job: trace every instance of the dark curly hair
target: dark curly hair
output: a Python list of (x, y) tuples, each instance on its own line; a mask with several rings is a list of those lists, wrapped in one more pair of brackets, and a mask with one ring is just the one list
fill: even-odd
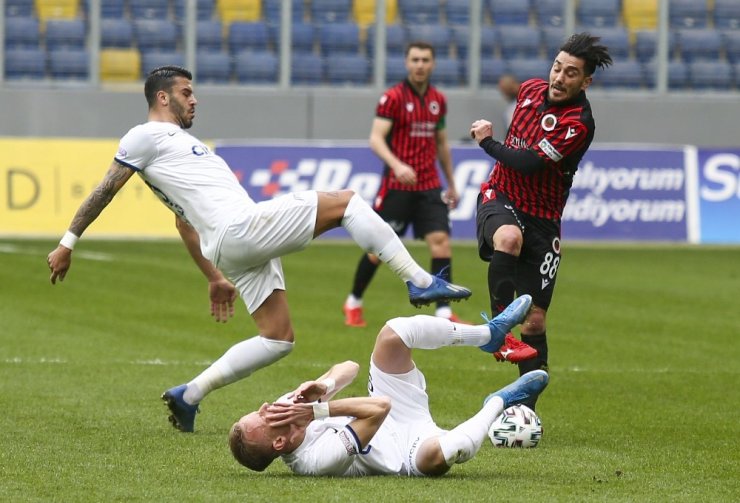
[(597, 44), (601, 38), (584, 32), (572, 35), (560, 48), (560, 50), (580, 59), (584, 60), (584, 70), (587, 76), (592, 75), (597, 67), (604, 68), (610, 66), (613, 62), (606, 46)]

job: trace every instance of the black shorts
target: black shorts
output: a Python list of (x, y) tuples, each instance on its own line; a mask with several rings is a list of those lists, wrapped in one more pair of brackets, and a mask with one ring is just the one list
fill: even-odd
[(551, 302), (561, 258), (560, 222), (531, 216), (516, 209), (506, 196), (497, 191), (496, 198), (481, 205), (482, 196), (479, 194), (476, 222), (479, 256), (483, 261), (490, 261), (493, 254), (492, 236), (497, 229), (503, 225), (516, 225), (521, 229), (523, 236), (523, 243), (517, 267), (516, 290), (517, 295), (530, 294), (535, 305), (547, 310)]
[(442, 199), (442, 192), (439, 188), (425, 191), (411, 191), (389, 190), (382, 199), (376, 198), (374, 209), (393, 229), (399, 236), (403, 236), (407, 231), (409, 224), (413, 224), (414, 239), (423, 239), (428, 233), (440, 231), (450, 234), (450, 228), (448, 207)]

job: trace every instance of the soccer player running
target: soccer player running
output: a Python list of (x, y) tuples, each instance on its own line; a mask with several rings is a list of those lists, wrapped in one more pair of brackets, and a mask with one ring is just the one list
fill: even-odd
[(77, 240), (130, 178), (136, 172), (168, 208), (175, 212), (177, 229), (187, 249), (207, 279), (212, 313), (217, 321), (226, 322), (233, 314), (237, 290), (258, 327), (259, 335), (237, 343), (215, 362), (188, 383), (168, 389), (162, 396), (171, 411), (170, 421), (178, 430), (192, 432), (199, 402), (211, 391), (241, 379), (287, 355), (293, 348), (294, 335), (290, 318), (280, 257), (305, 248), (314, 238), (335, 227), (342, 226), (362, 249), (377, 255), (407, 284), (411, 304), (422, 305), (441, 300), (463, 299), (470, 296), (470, 291), (429, 274), (414, 261), (396, 234), (361, 198), (349, 190), (330, 192), (304, 191), (257, 203), (252, 200), (223, 159), (186, 131), (194, 122), (196, 101), (190, 72), (174, 65), (154, 69), (146, 79), (144, 93), (149, 106), (148, 121), (131, 129), (120, 141), (118, 150), (103, 180), (80, 206), (59, 245), (47, 258), (53, 284), (64, 279), (71, 264), (72, 251)]
[[(415, 238), (426, 240), (431, 256), (431, 273), (436, 274), (443, 273), (451, 281), (451, 258), (449, 210), (457, 205), (458, 197), (453, 176), (451, 156), (445, 125), (447, 108), (445, 96), (429, 82), (435, 65), (434, 48), (426, 42), (416, 41), (406, 46), (405, 63), (408, 75), (404, 81), (386, 90), (379, 100), (369, 139), (370, 147), (385, 165), (380, 188), (374, 202), (374, 208), (399, 236), (404, 235), (411, 223)], [(352, 287), (343, 307), (346, 326), (365, 327), (362, 298), (381, 261), (374, 254), (366, 254), (361, 257), (354, 276)], [(446, 301), (438, 301), (435, 315), (458, 321)], [(437, 159), (446, 178), (447, 188), (443, 194), (437, 168)]]
[[(563, 44), (552, 65), (548, 81), (537, 79), (528, 80), (521, 85), (512, 122), (503, 144), (493, 139), (493, 126), (488, 120), (473, 121), (470, 133), (483, 149), (496, 160), (489, 179), (482, 184), (477, 213), (477, 233), (480, 258), (489, 262), (488, 283), (492, 313), (500, 312), (517, 295), (528, 294), (533, 297), (533, 307), (521, 328), (522, 340), (538, 351), (537, 358), (519, 361), (530, 353), (513, 335), (508, 335), (504, 347), (494, 354), (498, 359), (518, 363), (520, 375), (537, 368), (548, 369), (548, 348), (546, 330), (546, 313), (551, 301), (561, 259), (561, 216), (578, 164), (589, 147), (594, 134), (594, 121), (590, 105), (585, 93), (592, 81), (594, 70), (610, 66), (612, 60), (605, 46), (598, 44), (599, 39), (585, 32), (572, 36)], [(526, 404), (533, 409), (537, 397), (532, 397)]]
[(330, 400), (334, 395), (353, 381), (358, 372), (359, 365), (350, 360), (336, 365), (316, 380), (305, 382), (273, 403), (264, 403), (259, 409), (240, 418), (230, 430), (229, 442), (232, 453), (241, 464), (255, 471), (263, 471), (279, 456), (295, 474), (306, 475), (356, 476), (373, 475), (436, 476), (444, 474), (455, 464), (469, 461), (480, 449), (494, 420), (508, 407), (538, 395), (547, 386), (548, 374), (542, 370), (534, 370), (508, 386), (488, 396), (479, 412), (448, 432), (436, 425), (430, 413), (425, 377), (412, 360), (412, 349), (435, 349), (447, 346), (478, 346), (489, 353), (501, 345), (507, 332), (523, 320), (531, 304), (531, 296), (522, 296), (486, 324), (478, 326), (454, 323), (442, 318), (423, 315), (389, 320), (379, 333), (371, 356), (368, 386), (369, 396)]

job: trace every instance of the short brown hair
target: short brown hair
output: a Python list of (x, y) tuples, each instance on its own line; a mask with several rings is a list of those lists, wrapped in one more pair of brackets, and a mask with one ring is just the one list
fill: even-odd
[(433, 46), (429, 43), (425, 41), (416, 41), (412, 41), (408, 43), (405, 49), (405, 56), (407, 56), (412, 48), (415, 48), (423, 50), (430, 50), (432, 54), (432, 59), (436, 58), (435, 57), (435, 51)]
[(237, 461), (244, 466), (252, 470), (260, 472), (265, 470), (272, 462), (276, 458), (278, 454), (273, 451), (267, 451), (259, 445), (252, 444), (245, 440), (242, 429), (238, 422), (232, 426), (229, 435), (229, 444), (232, 454)]

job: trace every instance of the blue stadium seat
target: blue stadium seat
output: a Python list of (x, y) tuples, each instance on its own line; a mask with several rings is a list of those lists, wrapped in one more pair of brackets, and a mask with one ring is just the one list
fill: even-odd
[(552, 27), (564, 27), (565, 19), (564, 15), (566, 4), (566, 0), (532, 0), (532, 5), (537, 21), (537, 25), (543, 28)]
[[(687, 63), (682, 61), (674, 60), (668, 63), (668, 88), (672, 90), (681, 90), (686, 88), (689, 81), (689, 71)], [(654, 87), (656, 83), (656, 75), (657, 67), (655, 61), (651, 61), (645, 64), (645, 74), (646, 82), (649, 87)]]
[(359, 54), (360, 42), (360, 28), (355, 22), (338, 22), (336, 23), (327, 23), (318, 27), (318, 34), (321, 53), (325, 56), (337, 54)]
[(157, 50), (160, 51), (173, 51), (177, 48), (178, 36), (177, 27), (173, 21), (162, 19), (142, 19), (134, 21), (134, 33), (136, 42), (141, 52)]
[(443, 57), (437, 57), (435, 63), (435, 68), (432, 75), (432, 81), (434, 84), (439, 86), (454, 87), (461, 85), (462, 69), (460, 61), (455, 58)]
[[(468, 25), (470, 21), (470, 4), (469, 0), (446, 0), (444, 4), (444, 9), (446, 20), (448, 24), (457, 26), (462, 25)], [(478, 12), (476, 19), (480, 18), (482, 13)]]
[[(726, 56), (729, 61), (733, 63), (737, 63), (740, 62), (740, 31), (736, 30), (730, 30), (723, 33), (723, 42)], [(740, 80), (740, 76), (738, 76), (738, 80)]]
[(178, 66), (185, 66), (185, 61), (184, 54), (179, 51), (170, 51), (153, 50), (149, 51), (142, 51), (141, 56), (142, 76), (145, 77), (154, 69), (163, 66), (173, 65)]
[[(452, 39), (456, 47), (457, 55), (458, 59), (464, 60), (468, 58), (468, 50), (470, 31), (469, 26), (460, 25), (452, 27)], [(481, 28), (481, 53), (484, 57), (487, 55), (493, 55), (497, 47), (498, 30), (494, 27), (489, 25), (483, 25)]]
[(306, 54), (293, 54), (291, 64), (291, 83), (299, 85), (317, 85), (323, 83), (324, 65), (323, 59), (319, 56), (315, 54), (304, 53)]
[(441, 20), (441, 8), (439, 0), (398, 0), (398, 6), (403, 23), (408, 26), (416, 24), (438, 24)]
[(89, 73), (89, 55), (86, 49), (70, 47), (50, 50), (48, 55), (49, 71), (52, 78), (64, 80), (87, 80)]
[(510, 73), (508, 62), (502, 58), (490, 56), (490, 57), (481, 58), (481, 72), (480, 76), (481, 80), (481, 85), (488, 86), (497, 86), (499, 80), (502, 75)]
[(637, 89), (642, 88), (645, 84), (645, 77), (643, 64), (635, 59), (614, 59), (612, 65), (606, 69), (597, 69), (593, 82), (595, 86), (607, 88), (628, 88)]
[(132, 47), (134, 38), (133, 25), (128, 19), (120, 18), (106, 18), (101, 20), (101, 46), (105, 48), (125, 48)]
[[(127, 3), (121, 0), (100, 0), (101, 6), (101, 17), (108, 19), (123, 19), (127, 15), (125, 10)], [(87, 0), (87, 12), (91, 11), (89, 6), (90, 0)]]
[(734, 87), (733, 69), (730, 63), (723, 61), (694, 61), (689, 64), (689, 85), (694, 89), (728, 90)]
[(274, 54), (267, 51), (243, 51), (235, 55), (234, 60), (234, 68), (237, 81), (243, 83), (268, 84), (277, 82), (279, 73), (279, 58)]
[(592, 31), (592, 34), (601, 38), (600, 42), (608, 48), (611, 56), (617, 58), (626, 58), (630, 56), (630, 41), (629, 32), (624, 27), (604, 27)]
[(552, 66), (552, 59), (536, 58), (519, 58), (508, 60), (508, 65), (509, 73), (513, 74), (521, 83), (529, 79), (534, 78), (548, 79), (550, 70)]
[(34, 14), (34, 0), (5, 0), (5, 17), (32, 17)]
[(434, 49), (436, 57), (441, 57), (449, 55), (452, 38), (451, 30), (448, 26), (440, 24), (430, 24), (420, 25), (415, 24), (407, 27), (407, 39), (409, 42), (418, 41), (423, 41), (429, 43)]
[[(388, 57), (395, 56), (404, 55), (407, 39), (406, 31), (402, 25), (398, 24), (386, 25), (386, 51)], [(366, 53), (372, 57), (374, 53), (375, 43), (375, 25), (370, 25), (367, 30), (366, 49)]]
[[(215, 11), (215, 4), (216, 0), (196, 0), (196, 19), (200, 21), (206, 21), (211, 19)], [(174, 9), (176, 20), (184, 21), (186, 17), (186, 2), (189, 0), (174, 0)]]
[(740, 2), (737, 0), (714, 0), (714, 14), (713, 12), (714, 28), (722, 30), (736, 30), (740, 29)]
[(22, 79), (44, 79), (46, 75), (46, 54), (42, 49), (38, 48), (21, 47), (19, 48), (6, 48), (4, 62), (5, 78), (9, 80)]
[(593, 27), (617, 26), (621, 12), (621, 0), (579, 0), (576, 10), (576, 22), (582, 26)]
[(560, 49), (567, 39), (567, 35), (563, 26), (544, 26), (541, 31), (541, 36), (542, 44), (545, 56), (553, 58), (557, 55)]
[(719, 32), (711, 28), (698, 28), (696, 29), (682, 29), (677, 31), (676, 35), (680, 49), (680, 54), (682, 59), (688, 62), (699, 59), (719, 60), (723, 42)]
[(164, 19), (168, 17), (169, 5), (169, 0), (128, 0), (132, 17), (134, 19)]
[(498, 44), (503, 58), (508, 59), (526, 57), (538, 57), (541, 49), (540, 30), (533, 26), (521, 25), (506, 25), (498, 27)]
[(270, 48), (270, 31), (266, 22), (249, 22), (233, 21), (229, 27), (228, 36), (228, 46), (229, 50), (232, 54), (236, 54), (246, 49), (254, 51), (264, 51)]
[(489, 14), (495, 25), (506, 25), (510, 24), (523, 25), (527, 25), (529, 22), (530, 11), (529, 2), (520, 0), (489, 0), (488, 4)]
[(656, 30), (637, 30), (634, 34), (635, 39), (634, 46), (635, 55), (638, 60), (645, 62), (652, 60), (656, 54), (658, 34)]
[(701, 28), (707, 26), (709, 15), (707, 0), (669, 0), (669, 26), (676, 29), (685, 28)]
[(352, 0), (312, 0), (310, 3), (311, 18), (314, 23), (322, 24), (325, 23), (346, 23), (351, 20), (352, 4)]
[(5, 47), (10, 49), (21, 48), (36, 48), (40, 47), (40, 39), (41, 37), (39, 21), (35, 18), (31, 17), (13, 17), (5, 19)]
[(232, 64), (231, 57), (228, 53), (222, 52), (199, 52), (196, 56), (196, 68), (195, 77), (198, 82), (215, 83), (230, 83), (232, 72)]
[(402, 81), (406, 78), (408, 73), (405, 66), (405, 58), (402, 56), (395, 55), (397, 56), (388, 56), (386, 59), (386, 65), (385, 69), (386, 73), (386, 83), (390, 85)]
[(365, 85), (369, 84), (372, 65), (368, 58), (360, 55), (337, 55), (326, 58), (326, 76), (329, 83), (336, 85), (348, 84)]
[[(291, 41), (292, 51), (298, 53), (310, 53), (314, 51), (314, 46), (317, 39), (316, 32), (316, 28), (312, 23), (295, 22), (291, 24)], [(271, 39), (275, 44), (277, 50), (279, 50), (280, 44), (280, 25), (269, 25), (271, 35)]]
[(199, 20), (196, 24), (196, 41), (198, 51), (207, 52), (218, 52), (222, 51), (224, 46), (223, 35), (223, 27), (221, 22), (217, 20)]
[(46, 24), (46, 30), (45, 37), (48, 50), (54, 49), (69, 48), (83, 48), (86, 43), (86, 36), (87, 36), (85, 24), (82, 19), (49, 19)]
[[(262, 14), (264, 19), (270, 24), (279, 24), (281, 19), (281, 6), (282, 0), (262, 0)], [(304, 4), (303, 0), (292, 0), (291, 5), (291, 19), (293, 23), (302, 23), (304, 20)]]

